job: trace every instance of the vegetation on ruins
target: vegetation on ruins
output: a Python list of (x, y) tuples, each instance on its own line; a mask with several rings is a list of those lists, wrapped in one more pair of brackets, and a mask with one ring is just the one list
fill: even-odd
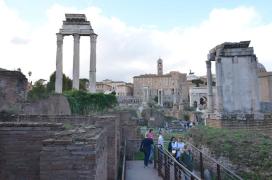
[(205, 82), (200, 79), (196, 79), (192, 80), (192, 83), (196, 85), (197, 88), (198, 86), (199, 88), (200, 84), (205, 84), (203, 83)]
[(72, 113), (75, 114), (86, 115), (95, 113), (100, 112), (104, 112), (104, 111), (117, 105), (117, 97), (111, 94), (96, 93), (92, 94), (85, 91), (81, 91), (71, 90), (73, 91), (68, 91), (64, 92), (64, 94), (67, 98), (69, 102), (71, 109)]
[(45, 84), (44, 85), (45, 80), (41, 79), (37, 81), (36, 81), (33, 86), (32, 88), (33, 89), (28, 92), (28, 100), (33, 101), (46, 98), (50, 95), (49, 94)]
[[(42, 79), (41, 79), (35, 82), (32, 88), (28, 93), (28, 100), (30, 101), (34, 101), (42, 99), (49, 97), (50, 94), (54, 94), (55, 90), (55, 80), (56, 72), (55, 72), (50, 75), (50, 77), (48, 83), (44, 83), (47, 81)], [(69, 77), (64, 74), (63, 75), (63, 91), (71, 91), (72, 89), (72, 81)], [(88, 91), (87, 90), (86, 84), (88, 84), (89, 79), (80, 79), (80, 90), (84, 91)]]
[(194, 144), (200, 148), (201, 145), (208, 147), (212, 154), (217, 158), (223, 157), (229, 159), (233, 163), (233, 167), (238, 174), (242, 177), (246, 179), (266, 179), (272, 176), (272, 157), (271, 153), (272, 145), (272, 139), (269, 137), (260, 133), (252, 132), (244, 130), (237, 130), (221, 129), (199, 126), (201, 127), (191, 129), (188, 134), (193, 140)]

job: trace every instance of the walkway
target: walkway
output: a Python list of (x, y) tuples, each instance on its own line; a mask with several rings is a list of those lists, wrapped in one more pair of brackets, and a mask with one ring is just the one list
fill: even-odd
[(144, 168), (144, 166), (143, 161), (126, 161), (126, 180), (162, 180), (162, 178), (158, 176), (158, 172), (154, 168), (153, 164), (146, 168)]

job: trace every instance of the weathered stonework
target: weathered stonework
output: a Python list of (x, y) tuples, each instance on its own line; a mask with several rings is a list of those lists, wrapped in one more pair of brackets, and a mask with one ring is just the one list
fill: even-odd
[(22, 114), (37, 115), (70, 115), (71, 113), (70, 106), (68, 101), (66, 97), (60, 94), (54, 94), (56, 95), (52, 95), (45, 99), (41, 99), (37, 101), (33, 102), (27, 102), (22, 104)]
[(96, 128), (93, 126), (88, 126), (88, 127), (72, 130), (57, 134), (54, 139), (48, 139), (43, 141), (43, 146), (40, 155), (40, 180), (51, 180), (52, 178), (60, 180), (66, 180), (68, 176), (69, 179), (96, 180), (107, 180), (107, 159), (106, 138), (104, 130), (100, 128)]
[[(0, 177), (7, 177), (6, 180), (13, 179), (14, 176), (12, 172), (21, 171), (18, 165), (23, 164), (25, 171), (20, 174), (19, 172), (20, 177), (25, 177), (30, 180), (49, 179), (53, 177), (61, 177), (57, 179), (72, 177), (69, 179), (98, 179), (117, 180), (118, 162), (120, 158), (120, 150), (125, 138), (134, 138), (137, 134), (137, 122), (132, 121), (128, 112), (120, 112), (112, 115), (104, 116), (82, 116), (60, 115), (17, 115), (0, 117), (0, 121), (3, 125), (0, 124), (0, 167), (6, 166), (3, 171), (0, 170)], [(9, 153), (7, 148), (10, 148), (16, 152), (5, 157), (5, 154)], [(29, 154), (33, 153), (34, 162), (32, 156), (23, 156), (24, 153)], [(17, 156), (17, 152), (21, 157), (20, 161), (16, 161)], [(24, 123), (24, 129), (16, 127)], [(89, 161), (82, 160), (83, 157), (89, 159)], [(15, 133), (19, 129), (21, 133)], [(8, 126), (15, 127), (13, 130)], [(32, 125), (37, 129), (33, 130)], [(38, 155), (41, 150), (41, 156)], [(52, 126), (51, 130), (48, 126)], [(82, 166), (82, 170), (78, 169)], [(56, 126), (58, 128), (52, 129)], [(10, 164), (5, 164), (7, 162)]]
[[(257, 66), (257, 59), (254, 53), (253, 47), (249, 47), (250, 41), (243, 41), (238, 43), (229, 43), (227, 42), (217, 46), (211, 50), (210, 50), (207, 63), (212, 61), (216, 61), (216, 85), (217, 91), (216, 97), (217, 105), (215, 108), (217, 112), (253, 114), (260, 111), (259, 91), (258, 87)], [(208, 99), (208, 108), (210, 102), (211, 104), (209, 110), (210, 112), (214, 112), (212, 104), (212, 99)], [(207, 74), (208, 82), (211, 81), (210, 73)], [(211, 93), (212, 87), (208, 84), (209, 94)]]
[(87, 21), (85, 14), (65, 14), (66, 19), (63, 23), (62, 27), (57, 34), (57, 41), (56, 64), (56, 70), (55, 93), (62, 93), (62, 87), (63, 65), (63, 40), (64, 36), (73, 35), (74, 39), (74, 44), (73, 65), (73, 88), (78, 90), (79, 88), (80, 61), (80, 36), (90, 36), (90, 61), (89, 84), (89, 91), (93, 94), (96, 90), (96, 44), (97, 34), (95, 34), (89, 21)]
[(186, 74), (175, 71), (165, 74), (161, 74), (163, 73), (162, 66), (162, 61), (160, 61), (158, 67), (158, 74), (147, 74), (133, 77), (133, 86), (134, 84), (133, 96), (137, 98), (141, 98), (143, 102), (144, 103), (148, 103), (148, 101), (152, 101), (156, 96), (158, 100), (158, 105), (168, 107), (173, 107), (174, 103), (178, 105), (188, 101), (188, 88), (186, 80)]
[(40, 178), (39, 176), (40, 166), (39, 167), (40, 159), (40, 152), (42, 148), (42, 140), (53, 137), (55, 132), (63, 129), (61, 124), (55, 123), (49, 123), (11, 122), (0, 122), (0, 179), (7, 180), (23, 179), (32, 180), (36, 180)]
[(26, 101), (27, 93), (27, 83), (28, 83), (26, 78), (21, 72), (17, 71), (0, 70), (0, 111), (4, 110), (7, 111), (19, 112), (21, 108), (21, 103), (25, 101)]

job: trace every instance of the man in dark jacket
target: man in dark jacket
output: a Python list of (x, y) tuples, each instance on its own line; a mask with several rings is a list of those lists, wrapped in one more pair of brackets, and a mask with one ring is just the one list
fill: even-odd
[(151, 147), (153, 143), (153, 139), (151, 138), (147, 138), (147, 137), (142, 140), (140, 150), (144, 152), (144, 164), (146, 168), (148, 165), (150, 155), (151, 149), (153, 147)]

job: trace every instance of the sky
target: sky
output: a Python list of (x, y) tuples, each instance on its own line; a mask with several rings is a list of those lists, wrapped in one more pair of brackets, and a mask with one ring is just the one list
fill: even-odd
[[(39, 79), (49, 79), (50, 74), (55, 70), (56, 58), (56, 34), (61, 26), (65, 13), (85, 13), (94, 30), (98, 34), (97, 45), (97, 82), (105, 79), (120, 80), (132, 82), (132, 77), (141, 74), (156, 73), (156, 62), (158, 58), (163, 58), (164, 72), (175, 71), (187, 73), (191, 70), (198, 75), (204, 75), (206, 71), (205, 62), (208, 51), (217, 45), (226, 42), (234, 42), (250, 40), (259, 62), (263, 64), (268, 71), (272, 71), (272, 51), (270, 42), (272, 42), (272, 1), (268, 0), (257, 1), (249, 0), (207, 0), (203, 1), (173, 0), (169, 1), (159, 0), (139, 0), (135, 1), (121, 0), (17, 0), (0, 0), (0, 20), (1, 24), (0, 33), (2, 35), (0, 43), (0, 68), (12, 70), (19, 68), (26, 74), (31, 70), (32, 74), (30, 80), (35, 81)], [(88, 37), (81, 37), (80, 56), (80, 78), (88, 78), (90, 50), (90, 41)], [(73, 37), (65, 37), (63, 57), (64, 63), (64, 73), (71, 77), (72, 73), (73, 45)]]

